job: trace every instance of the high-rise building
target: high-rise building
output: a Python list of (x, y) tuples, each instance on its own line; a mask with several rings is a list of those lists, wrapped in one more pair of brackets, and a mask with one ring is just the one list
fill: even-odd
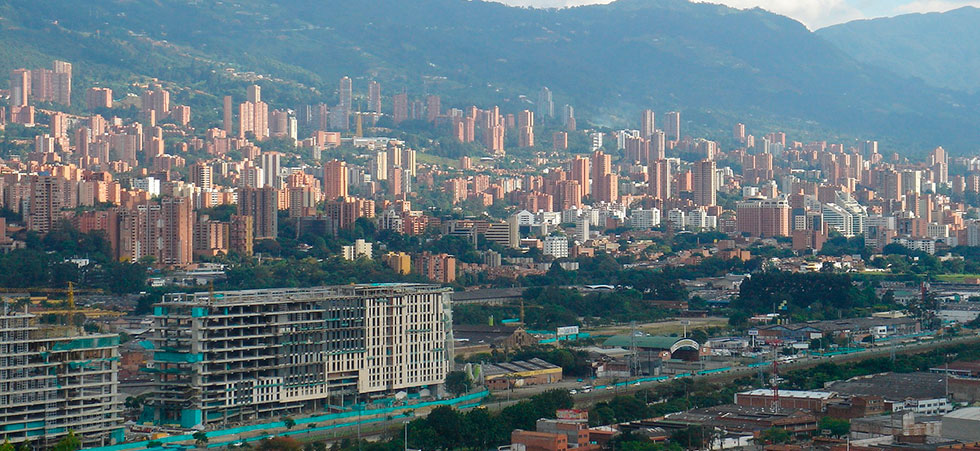
[(570, 105), (566, 104), (562, 109), (562, 125), (567, 127), (569, 131), (574, 131), (574, 127), (569, 127), (569, 125), (574, 123), (574, 119), (575, 117), (574, 112), (574, 108)]
[(193, 206), (189, 198), (164, 197), (160, 201), (160, 221), (155, 221), (161, 228), (158, 255), (157, 262), (169, 266), (181, 266), (191, 264), (193, 260), (193, 231), (194, 219)]
[(526, 148), (534, 146), (534, 113), (528, 110), (524, 110), (519, 114), (518, 121), (518, 142), (519, 147)]
[(580, 191), (579, 198), (591, 196), (591, 160), (584, 156), (578, 155), (571, 161), (571, 172), (570, 179), (578, 182), (579, 189)]
[(408, 96), (404, 93), (393, 95), (393, 123), (398, 124), (409, 119), (408, 108)]
[(253, 217), (253, 239), (275, 239), (278, 234), (278, 224), (279, 190), (272, 187), (262, 188), (239, 188), (238, 193), (238, 214)]
[(568, 133), (561, 131), (557, 131), (552, 134), (553, 144), (553, 149), (557, 151), (564, 150), (568, 150)]
[(451, 283), (455, 281), (456, 277), (456, 257), (446, 254), (433, 254), (429, 252), (424, 252), (418, 255), (412, 265), (412, 269), (429, 280), (439, 283)]
[(672, 142), (678, 142), (681, 138), (681, 116), (680, 112), (668, 112), (666, 115), (666, 122), (664, 130), (666, 134), (666, 139)]
[(199, 161), (190, 167), (190, 181), (202, 189), (209, 190), (213, 188), (213, 167), (205, 161)]
[(142, 110), (145, 112), (153, 112), (157, 120), (167, 117), (170, 111), (170, 93), (160, 87), (156, 87), (151, 90), (144, 91), (141, 97), (142, 101)]
[(428, 95), (426, 98), (426, 120), (429, 122), (434, 122), (441, 114), (441, 98), (436, 95)]
[(106, 109), (112, 108), (113, 105), (112, 92), (111, 88), (105, 88), (93, 87), (86, 91), (86, 106), (87, 110)]
[(738, 203), (736, 215), (737, 227), (737, 233), (752, 237), (786, 237), (791, 236), (791, 228), (790, 219), (791, 208), (787, 199), (783, 197), (774, 199), (751, 199)]
[(538, 99), (536, 106), (536, 111), (539, 117), (554, 118), (554, 105), (552, 93), (550, 89), (544, 86), (539, 92)]
[(745, 124), (739, 123), (734, 126), (733, 131), (733, 137), (736, 142), (742, 143), (746, 143), (746, 128)]
[(250, 85), (247, 89), (247, 98), (246, 98), (248, 102), (257, 103), (262, 101), (261, 94), (261, 87), (257, 85)]
[(348, 195), (348, 169), (346, 163), (342, 161), (334, 160), (323, 165), (323, 173), (324, 197), (328, 200), (335, 200), (339, 198), (346, 198)]
[(377, 395), (392, 396), (400, 391), (412, 395), (443, 384), (452, 362), (453, 340), (450, 289), (420, 284), (374, 284), (297, 289), (275, 289), (217, 293), (171, 294), (154, 306), (152, 341), (156, 350), (151, 366), (157, 370), (148, 404), (153, 406), (155, 423), (191, 428), (236, 422), (247, 423), (320, 410), (326, 405), (343, 405)]
[(647, 109), (642, 112), (641, 117), (640, 137), (645, 139), (649, 139), (653, 135), (656, 130), (656, 126), (655, 115), (654, 111)]
[(11, 107), (27, 107), (31, 96), (31, 71), (26, 69), (16, 69), (11, 71), (10, 84), (10, 103)]
[(55, 228), (62, 217), (61, 211), (66, 205), (66, 190), (67, 180), (54, 176), (37, 176), (31, 184), (31, 191), (28, 224), (28, 229), (44, 235)]
[(346, 111), (350, 112), (353, 106), (352, 101), (352, 81), (349, 77), (345, 76), (339, 80), (338, 94), (339, 98), (338, 102), (339, 106), (344, 108)]
[(254, 217), (247, 215), (232, 215), (229, 227), (229, 250), (245, 257), (253, 256), (254, 234)]
[(665, 159), (660, 159), (650, 163), (648, 170), (649, 187), (651, 196), (655, 199), (661, 201), (668, 200), (671, 196), (672, 177), (671, 162)]
[(228, 137), (233, 135), (233, 115), (232, 96), (226, 95), (223, 99), (223, 129)]
[(381, 113), (382, 111), (382, 102), (381, 85), (376, 81), (370, 81), (368, 89), (368, 112)]
[(84, 448), (123, 444), (125, 430), (121, 398), (118, 390), (119, 348), (119, 336), (114, 334), (84, 334), (74, 328), (39, 325), (34, 315), (0, 310), (0, 416), (0, 428), (4, 439), (15, 445), (29, 443), (40, 449), (51, 449), (72, 431)]
[(716, 175), (716, 162), (708, 160), (703, 160), (692, 165), (692, 172), (694, 199), (694, 203), (699, 206), (703, 206), (707, 207), (716, 205), (717, 193), (718, 187)]
[(602, 198), (604, 199), (609, 197), (609, 194), (601, 192), (605, 184), (603, 181), (606, 175), (612, 174), (611, 156), (601, 151), (594, 151), (590, 164), (591, 168), (591, 196), (596, 199)]
[(275, 152), (265, 152), (260, 155), (260, 163), (263, 174), (264, 186), (272, 187), (277, 189), (281, 189), (283, 185), (283, 180), (281, 174), (281, 160), (282, 154)]

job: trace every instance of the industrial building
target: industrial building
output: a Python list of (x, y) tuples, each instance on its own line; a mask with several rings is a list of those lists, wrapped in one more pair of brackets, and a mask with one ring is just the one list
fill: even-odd
[(14, 444), (27, 441), (40, 449), (51, 448), (71, 431), (79, 438), (83, 447), (106, 446), (124, 442), (124, 429), (117, 381), (119, 336), (103, 334), (84, 335), (74, 327), (36, 325), (34, 314), (0, 312), (0, 441), (7, 440)]
[(155, 387), (148, 401), (154, 410), (154, 422), (189, 427), (218, 423), (247, 422), (302, 412), (349, 406), (358, 401), (404, 394), (433, 393), (443, 384), (452, 360), (452, 322), (450, 289), (421, 284), (366, 284), (302, 289), (277, 289), (168, 295), (153, 308), (153, 355), (150, 371), (154, 373)]

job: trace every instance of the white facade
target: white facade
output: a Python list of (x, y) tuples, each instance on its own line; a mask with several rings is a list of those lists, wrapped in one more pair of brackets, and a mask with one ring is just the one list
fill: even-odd
[(661, 214), (660, 210), (656, 208), (650, 209), (635, 209), (631, 211), (630, 220), (631, 226), (635, 229), (640, 229), (644, 230), (659, 226), (661, 222)]
[(545, 238), (543, 245), (543, 254), (545, 255), (552, 256), (557, 259), (560, 258), (567, 258), (569, 247), (568, 238), (564, 236), (553, 235)]
[(343, 257), (347, 260), (355, 260), (361, 257), (365, 257), (369, 259), (373, 258), (373, 243), (367, 242), (363, 239), (357, 239), (354, 245), (348, 245), (342, 246)]
[(674, 229), (681, 230), (687, 226), (687, 222), (686, 215), (682, 210), (674, 208), (668, 211), (668, 221)]

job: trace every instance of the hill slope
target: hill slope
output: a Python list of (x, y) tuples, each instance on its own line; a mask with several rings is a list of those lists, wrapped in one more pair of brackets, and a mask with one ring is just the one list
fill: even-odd
[[(119, 78), (154, 75), (193, 86), (222, 85), (209, 71), (225, 65), (270, 74), (313, 89), (313, 97), (335, 102), (336, 79), (346, 74), (355, 78), (355, 91), (363, 91), (366, 78), (381, 79), (388, 94), (406, 89), (413, 93), (434, 92), (445, 95), (445, 103), (473, 101), (485, 104), (509, 97), (512, 106), (528, 103), (517, 96), (535, 94), (545, 84), (555, 91), (556, 103), (570, 103), (597, 124), (631, 125), (640, 108), (681, 109), (695, 130), (725, 130), (738, 119), (760, 132), (786, 126), (823, 131), (830, 129), (861, 137), (904, 141), (915, 151), (941, 144), (954, 149), (972, 149), (978, 112), (976, 99), (930, 87), (860, 63), (793, 20), (759, 10), (740, 11), (721, 6), (676, 0), (620, 0), (611, 4), (556, 10), (523, 9), (474, 0), (323, 0), (239, 0), (233, 3), (186, 0), (125, 1), (109, 0), (81, 5), (67, 0), (12, 0), (0, 9), (0, 49), (15, 42), (26, 50), (0, 56), (0, 65), (18, 65), (23, 55), (65, 57), (84, 68), (117, 70)], [(312, 92), (301, 89), (270, 90), (269, 97), (296, 101)]]
[(817, 34), (831, 42), (854, 58), (902, 75), (918, 77), (934, 86), (973, 92), (980, 90), (980, 34), (980, 8), (965, 7), (944, 13), (912, 14), (880, 19), (855, 21), (818, 30)]

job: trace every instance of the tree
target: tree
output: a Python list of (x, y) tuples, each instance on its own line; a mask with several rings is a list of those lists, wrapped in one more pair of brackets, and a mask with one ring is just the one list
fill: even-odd
[(209, 440), (205, 432), (201, 431), (193, 433), (192, 437), (194, 438), (196, 446), (201, 448), (206, 446)]
[(287, 430), (292, 428), (296, 425), (296, 421), (293, 418), (289, 417), (285, 417), (283, 420), (285, 426)]
[(819, 422), (819, 430), (828, 430), (833, 437), (840, 438), (849, 434), (850, 430), (850, 422), (844, 419), (836, 419), (825, 415)]
[(447, 374), (445, 385), (447, 390), (452, 394), (457, 397), (469, 391), (472, 387), (472, 382), (467, 374), (462, 371), (453, 371)]
[(8, 439), (5, 439), (2, 445), (0, 445), (0, 451), (16, 451), (14, 446), (10, 443)]
[(293, 438), (287, 437), (276, 437), (274, 438), (262, 440), (258, 448), (259, 450), (268, 451), (301, 451), (302, 449), (300, 442)]
[(789, 431), (779, 428), (771, 428), (764, 431), (755, 439), (758, 443), (767, 444), (775, 444), (788, 443), (793, 438)]
[(73, 431), (69, 431), (68, 435), (58, 442), (52, 449), (52, 451), (75, 451), (81, 449), (81, 443)]

